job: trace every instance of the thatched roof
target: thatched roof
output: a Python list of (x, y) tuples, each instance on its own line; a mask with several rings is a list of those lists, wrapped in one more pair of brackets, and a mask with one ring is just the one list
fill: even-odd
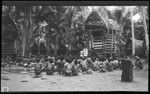
[(86, 21), (86, 24), (91, 25), (89, 24), (93, 25), (91, 24), (97, 25), (95, 24), (99, 25), (100, 25), (100, 24), (105, 26), (107, 29), (111, 28), (113, 30), (119, 30), (119, 26), (116, 21), (112, 19), (108, 19), (107, 17), (105, 18), (101, 17), (103, 16), (101, 15), (96, 11), (93, 11), (88, 17)]
[(86, 21), (86, 23), (94, 21), (98, 21), (103, 22), (103, 20), (96, 11), (93, 11), (88, 17)]

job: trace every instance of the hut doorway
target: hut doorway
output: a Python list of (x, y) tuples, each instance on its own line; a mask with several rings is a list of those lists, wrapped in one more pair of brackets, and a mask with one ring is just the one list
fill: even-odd
[(41, 42), (39, 46), (39, 54), (42, 55), (47, 55), (47, 45), (46, 47), (45, 43)]

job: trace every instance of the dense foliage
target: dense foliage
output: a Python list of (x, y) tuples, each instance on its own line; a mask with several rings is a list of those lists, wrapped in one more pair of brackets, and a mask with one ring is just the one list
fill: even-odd
[[(149, 40), (144, 38), (145, 37), (145, 33), (144, 31), (148, 28), (144, 27), (139, 27), (139, 25), (143, 24), (143, 14), (145, 17), (147, 21), (148, 17), (148, 11), (146, 7), (140, 6), (136, 6), (131, 8), (129, 7), (123, 6), (119, 6), (112, 10), (107, 6), (2, 6), (2, 16), (9, 16), (12, 20), (15, 25), (16, 25), (18, 33), (17, 40), (17, 42), (19, 46), (18, 50), (20, 51), (23, 56), (29, 56), (31, 48), (35, 42), (38, 46), (42, 41), (46, 46), (49, 54), (52, 49), (54, 50), (54, 54), (57, 55), (59, 51), (59, 49), (64, 48), (65, 50), (65, 47), (68, 54), (71, 48), (72, 49), (82, 49), (83, 46), (79, 45), (84, 43), (82, 32), (83, 30), (84, 32), (84, 26), (86, 21), (88, 17), (92, 12), (92, 11), (96, 11), (104, 20), (104, 22), (107, 26), (107, 28), (109, 28), (117, 30), (118, 37), (119, 43), (118, 48), (120, 48), (120, 51), (123, 51), (121, 47), (123, 47), (124, 43), (126, 43), (128, 39), (126, 38), (130, 37), (131, 39), (131, 31), (133, 32), (130, 28), (131, 26), (131, 21), (130, 10), (132, 9), (135, 16), (138, 12), (142, 17), (136, 22), (135, 23), (135, 28), (136, 26), (134, 33), (135, 33), (135, 38), (141, 40), (145, 41), (145, 43), (149, 42)], [(77, 38), (77, 35), (80, 35), (80, 38)]]

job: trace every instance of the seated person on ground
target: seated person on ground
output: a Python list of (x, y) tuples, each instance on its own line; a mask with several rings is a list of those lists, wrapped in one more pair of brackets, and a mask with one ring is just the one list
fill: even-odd
[(36, 64), (35, 65), (34, 71), (35, 75), (40, 75), (42, 71), (41, 72), (41, 67), (40, 60), (37, 60)]
[(141, 62), (139, 57), (137, 56), (135, 57), (137, 58), (135, 64), (137, 70), (142, 70), (143, 69), (143, 65), (142, 62)]
[(99, 71), (102, 72), (106, 72), (106, 64), (105, 64), (103, 59), (100, 59), (98, 63)]
[(80, 71), (80, 67), (78, 63), (77, 59), (73, 62), (72, 75), (74, 76), (78, 75), (78, 74)]
[(84, 58), (81, 63), (80, 65), (81, 67), (82, 72), (84, 72), (88, 70), (87, 62), (85, 58)]
[(113, 64), (111, 63), (112, 59), (108, 59), (108, 62), (106, 63), (107, 69), (107, 71), (113, 71)]
[(99, 62), (97, 57), (96, 59), (93, 63), (93, 71), (95, 71), (99, 70), (98, 63)]
[(66, 63), (64, 65), (64, 72), (65, 76), (71, 76), (72, 74), (72, 66), (71, 61), (72, 63), (71, 59), (67, 58), (66, 61)]
[(91, 58), (87, 58), (87, 63), (88, 67), (92, 69), (93, 65)]
[(81, 64), (82, 60), (80, 57), (78, 60), (77, 58), (78, 63)]
[(65, 59), (63, 58), (61, 58), (57, 60), (57, 69), (59, 74), (62, 74), (63, 72), (64, 64), (65, 64), (63, 60)]
[(54, 72), (55, 71), (54, 68), (55, 65), (51, 59), (47, 61), (47, 65), (46, 72), (48, 75), (52, 75)]
[(55, 64), (56, 60), (55, 57), (51, 57), (52, 60)]
[(111, 62), (113, 65), (113, 69), (115, 70), (119, 68), (119, 63), (118, 65), (119, 61), (118, 60), (114, 58)]

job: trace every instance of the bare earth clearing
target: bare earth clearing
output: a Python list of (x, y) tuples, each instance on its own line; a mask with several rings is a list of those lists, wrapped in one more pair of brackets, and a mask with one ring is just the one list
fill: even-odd
[(120, 80), (121, 78), (121, 70), (116, 70), (112, 72), (101, 73), (95, 72), (92, 74), (80, 74), (77, 76), (68, 77), (66, 76), (60, 75), (57, 73), (56, 73), (53, 75), (49, 76), (44, 73), (43, 71), (42, 76), (42, 77), (37, 78), (33, 78), (33, 73), (11, 73), (7, 72), (2, 69), (1, 70), (1, 90), (2, 92), (2, 87), (8, 87), (9, 89), (9, 91), (148, 91), (148, 65), (146, 64), (144, 64), (144, 69), (139, 71), (134, 70), (134, 81), (130, 83), (121, 82)]

